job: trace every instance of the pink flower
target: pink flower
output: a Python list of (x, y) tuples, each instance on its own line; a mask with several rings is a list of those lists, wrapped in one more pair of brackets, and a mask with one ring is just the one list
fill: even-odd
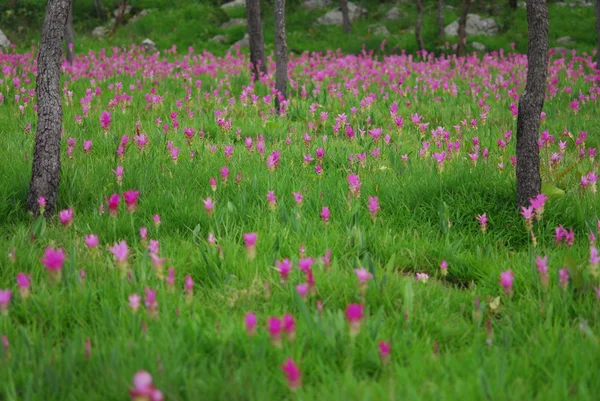
[(210, 231), (208, 235), (207, 242), (210, 244), (208, 245), (214, 246), (216, 243), (216, 239), (213, 233), (211, 232)]
[(389, 342), (381, 341), (380, 340), (378, 344), (379, 352), (380, 356), (383, 363), (386, 364), (388, 363), (390, 356), (391, 346)]
[(213, 192), (215, 192), (217, 188), (217, 183), (216, 179), (211, 177), (209, 180), (209, 183), (211, 188)]
[(124, 168), (120, 165), (117, 165), (116, 169), (114, 170), (112, 170), (116, 176), (117, 182), (120, 186), (122, 183), (123, 176), (124, 172)]
[(84, 140), (83, 144), (83, 148), (86, 153), (88, 153), (91, 149), (93, 144), (92, 140)]
[(148, 372), (144, 371), (140, 371), (135, 374), (133, 381), (134, 387), (129, 390), (130, 395), (133, 401), (163, 401), (164, 397), (160, 390), (157, 389), (152, 383), (152, 376)]
[(270, 317), (267, 321), (268, 329), (271, 339), (273, 343), (276, 347), (281, 347), (282, 320), (276, 317)]
[(531, 199), (530, 198), (530, 202), (531, 208), (532, 206), (535, 211), (537, 218), (541, 218), (542, 214), (543, 214), (545, 202), (546, 202), (548, 198), (546, 195), (542, 194), (538, 194), (535, 198)]
[(427, 283), (427, 282), (429, 279), (429, 275), (426, 273), (417, 272), (416, 275), (416, 280), (423, 283)]
[(298, 262), (298, 266), (301, 271), (305, 273), (312, 269), (312, 266), (315, 262), (313, 258), (301, 258)]
[(355, 269), (354, 271), (357, 277), (361, 284), (366, 284), (368, 280), (372, 279), (373, 275), (364, 268), (359, 268), (361, 269)]
[(72, 208), (68, 208), (70, 209), (63, 210), (59, 212), (59, 219), (62, 225), (66, 227), (72, 226), (71, 225), (74, 217), (74, 213)]
[(142, 241), (146, 241), (147, 239), (147, 228), (145, 227), (141, 227), (139, 230), (140, 238)]
[(134, 293), (128, 297), (130, 307), (134, 313), (137, 311), (140, 305), (140, 303), (141, 297), (137, 294)]
[(299, 295), (303, 298), (305, 298), (310, 288), (308, 283), (304, 283), (297, 285), (295, 288)]
[(597, 266), (599, 263), (600, 265), (600, 258), (598, 253), (598, 249), (594, 246), (590, 246), (590, 258), (589, 263), (594, 266)]
[(286, 334), (289, 341), (294, 341), (295, 337), (295, 321), (293, 317), (289, 314), (285, 314), (282, 319), (283, 323), (283, 328)]
[(486, 231), (488, 220), (486, 213), (481, 214), (483, 215), (478, 215), (476, 218), (480, 225), (480, 228), (482, 232), (483, 233), (487, 232)]
[(532, 206), (525, 208), (527, 207), (522, 206), (521, 209), (521, 214), (524, 218), (526, 222), (527, 228), (530, 230), (533, 224), (533, 215), (534, 210)]
[(369, 210), (371, 218), (374, 220), (376, 218), (377, 214), (380, 209), (379, 202), (377, 197), (369, 197), (368, 200), (368, 204), (367, 206)]
[(347, 176), (347, 180), (349, 185), (349, 190), (352, 196), (356, 197), (357, 199), (360, 195), (360, 190), (361, 184), (359, 176), (354, 174), (351, 174)]
[(115, 243), (109, 250), (114, 256), (116, 262), (118, 266), (123, 267), (127, 266), (127, 261), (129, 254), (129, 249), (127, 244), (125, 240), (121, 240), (119, 243)]
[(513, 286), (514, 276), (511, 270), (509, 270), (501, 272), (500, 279), (499, 283), (503, 288), (506, 294), (510, 296), (513, 292)]
[(175, 283), (175, 278), (174, 273), (175, 275), (174, 269), (173, 267), (169, 267), (168, 271), (168, 275), (165, 279), (169, 288), (173, 288), (173, 287)]
[(194, 281), (190, 275), (189, 275), (185, 277), (184, 284), (184, 288), (186, 292), (186, 295), (190, 297), (193, 296)]
[(285, 363), (281, 367), (281, 369), (284, 373), (290, 390), (294, 391), (298, 389), (301, 385), (301, 373), (297, 366), (291, 358), (287, 358)]
[(207, 214), (209, 218), (212, 217), (212, 216), (216, 202), (215, 202), (210, 198), (212, 197), (209, 197), (203, 200), (204, 206), (206, 210)]
[(128, 191), (123, 193), (123, 197), (125, 202), (127, 206), (127, 211), (131, 213), (135, 211), (137, 207), (137, 200), (140, 194), (140, 192), (138, 191), (130, 190)]
[(540, 257), (542, 256), (536, 256), (536, 266), (543, 286), (546, 287), (548, 286), (548, 256)]
[(247, 312), (244, 318), (244, 323), (246, 327), (246, 331), (249, 336), (253, 336), (255, 333), (256, 329), (257, 319), (256, 315), (252, 312)]
[(360, 331), (361, 321), (363, 317), (364, 307), (362, 304), (349, 304), (345, 312), (346, 318), (348, 320), (350, 327), (350, 334), (353, 336), (357, 335)]
[(102, 128), (102, 129), (106, 131), (110, 129), (111, 121), (111, 116), (109, 112), (105, 110), (101, 113), (100, 120), (100, 124)]
[(275, 262), (277, 271), (278, 271), (281, 277), (281, 280), (282, 284), (286, 284), (290, 271), (291, 273), (292, 266), (292, 262), (288, 259), (283, 259), (282, 261), (278, 261), (278, 260)]
[(247, 233), (243, 234), (248, 260), (254, 260), (256, 256), (256, 249), (257, 233), (253, 232), (254, 233)]
[(0, 290), (0, 313), (4, 314), (8, 314), (8, 308), (10, 301), (12, 297), (12, 292), (9, 290)]
[(227, 181), (229, 174), (229, 168), (226, 166), (224, 166), (220, 171), (220, 172), (223, 182), (227, 182)]
[(21, 297), (21, 298), (26, 299), (28, 298), (30, 293), (31, 279), (31, 275), (25, 275), (27, 274), (20, 272), (16, 277), (17, 284), (19, 288), (19, 293)]
[(146, 308), (151, 316), (157, 316), (158, 312), (158, 303), (156, 300), (156, 296), (157, 292), (155, 290), (151, 290), (148, 286), (145, 289), (145, 296), (144, 303)]
[(324, 266), (326, 269), (330, 267), (331, 263), (331, 250), (329, 249), (327, 249), (325, 254), (326, 255), (321, 258), (324, 264)]
[(303, 197), (301, 192), (295, 193), (296, 192), (292, 192), (292, 194), (297, 205), (300, 206), (302, 205), (303, 201)]
[(94, 248), (98, 246), (99, 240), (97, 236), (93, 234), (90, 234), (85, 236), (85, 243), (88, 248)]
[(114, 194), (109, 197), (107, 201), (109, 209), (109, 213), (112, 217), (117, 216), (119, 204), (121, 199), (119, 194)]
[(567, 267), (563, 267), (565, 268), (559, 270), (559, 281), (560, 285), (562, 288), (566, 288), (568, 284), (569, 278), (568, 268)]
[(445, 260), (443, 260), (440, 265), (440, 269), (442, 276), (446, 276), (448, 273), (448, 262)]
[(268, 191), (267, 195), (267, 199), (269, 206), (269, 207), (271, 210), (275, 210), (276, 206), (276, 201), (277, 197), (275, 196), (274, 191)]
[(320, 216), (325, 224), (328, 224), (329, 222), (330, 215), (330, 211), (329, 207), (325, 206), (322, 209)]
[(47, 247), (44, 253), (44, 256), (40, 259), (41, 263), (45, 266), (48, 271), (57, 272), (62, 270), (65, 258), (66, 257), (63, 249), (61, 248), (55, 250), (53, 247)]

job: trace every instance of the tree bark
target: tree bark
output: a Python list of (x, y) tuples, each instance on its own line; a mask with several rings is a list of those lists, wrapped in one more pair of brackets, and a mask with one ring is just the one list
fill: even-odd
[(97, 16), (101, 21), (105, 21), (107, 18), (106, 12), (103, 5), (103, 1), (101, 0), (94, 0), (94, 4), (96, 11)]
[(350, 34), (351, 30), (351, 24), (349, 16), (348, 1), (349, 0), (340, 0), (340, 9), (342, 13), (343, 21), (343, 27), (344, 33), (349, 34)]
[(466, 54), (466, 26), (468, 13), (470, 5), (470, 0), (463, 0), (462, 5), (460, 19), (459, 17), (458, 37), (457, 54), (461, 57)]
[(437, 14), (438, 36), (440, 38), (444, 37), (444, 30), (445, 26), (444, 21), (444, 0), (438, 0)]
[(260, 0), (246, 0), (247, 17), (247, 21), (250, 49), (250, 58), (252, 66), (252, 71), (255, 82), (260, 80), (261, 73), (267, 75), (267, 69), (261, 20), (260, 9)]
[(275, 87), (278, 92), (277, 96), (275, 98), (275, 107), (278, 114), (281, 108), (279, 97), (286, 98), (287, 80), (287, 67), (288, 53), (286, 37), (285, 14), (285, 0), (275, 0), (274, 4), (275, 12), (275, 46), (276, 68), (276, 82)]
[(527, 0), (528, 44), (528, 61), (527, 80), (525, 90), (519, 101), (517, 125), (517, 143), (516, 147), (517, 159), (516, 171), (517, 191), (517, 206), (527, 206), (530, 199), (539, 194), (541, 190), (540, 166), (538, 141), (540, 121), (540, 115), (543, 109), (546, 87), (546, 81), (548, 66), (548, 32), (549, 26), (547, 0)]
[(518, 1), (516, 0), (509, 0), (509, 6), (512, 10), (516, 10), (518, 5)]
[(425, 47), (424, 44), (421, 31), (422, 25), (423, 12), (422, 7), (422, 0), (416, 0), (417, 16), (415, 31), (416, 39), (419, 50), (419, 51), (423, 51)]
[(45, 215), (48, 216), (55, 210), (60, 176), (60, 159), (62, 112), (60, 85), (60, 71), (62, 56), (62, 44), (66, 23), (71, 5), (71, 0), (48, 0), (45, 19), (43, 24), (37, 60), (36, 96), (38, 117), (31, 180), (27, 203), (28, 208), (36, 217), (40, 211), (38, 200), (41, 196), (46, 199)]
[(596, 53), (597, 62), (596, 69), (600, 71), (600, 0), (596, 0), (595, 4), (596, 14), (596, 20), (597, 42), (597, 55)]
[(70, 65), (72, 64), (74, 56), (74, 50), (75, 36), (73, 28), (73, 0), (72, 0), (65, 28), (65, 34), (64, 32), (65, 42), (65, 46), (66, 58)]

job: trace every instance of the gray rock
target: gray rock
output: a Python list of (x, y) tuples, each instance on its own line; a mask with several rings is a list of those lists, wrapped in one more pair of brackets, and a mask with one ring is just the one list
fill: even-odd
[(593, 1), (591, 0), (572, 0), (568, 2), (556, 2), (555, 5), (559, 7), (568, 7), (566, 6), (573, 7), (590, 7), (594, 6)]
[[(497, 34), (499, 30), (499, 27), (493, 19), (489, 18), (483, 18), (476, 14), (467, 14), (466, 33), (468, 35), (482, 35), (493, 36)], [(450, 36), (457, 36), (459, 23), (457, 19), (444, 29), (445, 35)]]
[[(343, 21), (342, 13), (339, 7), (337, 7), (316, 20), (316, 25), (342, 25)], [(348, 2), (348, 8), (350, 21), (352, 22), (362, 16), (367, 14), (367, 10), (357, 6), (354, 3)]]
[(565, 37), (561, 37), (556, 40), (556, 43), (560, 45), (571, 45), (575, 44), (575, 41), (569, 36), (563, 36)]
[(234, 18), (222, 24), (221, 27), (223, 29), (227, 29), (233, 27), (240, 26), (244, 26), (247, 24), (247, 20), (243, 18)]
[(151, 53), (155, 53), (158, 51), (154, 42), (148, 38), (146, 38), (141, 42), (140, 47), (142, 47), (146, 52)]
[(303, 3), (303, 8), (307, 9), (308, 10), (315, 10), (329, 7), (332, 3), (332, 0), (305, 0)]
[(229, 51), (235, 51), (238, 46), (241, 48), (249, 47), (249, 34), (248, 36), (247, 32), (243, 38), (232, 45), (230, 46)]
[(455, 6), (447, 5), (445, 5), (445, 9), (451, 11), (453, 11), (457, 9)]
[(486, 50), (486, 46), (483, 44), (479, 42), (475, 42), (471, 43), (471, 45), (475, 50), (481, 52), (485, 52)]
[(211, 42), (219, 44), (223, 44), (226, 43), (228, 39), (226, 35), (217, 35), (210, 39), (210, 43)]
[(400, 18), (405, 18), (407, 14), (399, 8), (397, 7), (392, 7), (387, 13), (385, 19), (390, 20), (397, 20)]
[(230, 8), (241, 7), (245, 8), (246, 7), (246, 3), (245, 0), (236, 0), (229, 2), (222, 5), (221, 6), (222, 9), (226, 9)]
[(554, 51), (554, 53), (563, 54), (569, 50), (563, 47), (556, 47), (549, 50)]
[(390, 32), (386, 26), (381, 25), (377, 24), (374, 24), (369, 26), (369, 32), (370, 32), (375, 36), (389, 36)]
[(94, 28), (92, 32), (92, 36), (95, 38), (103, 38), (108, 32), (108, 28), (107, 28), (103, 26), (99, 26), (95, 28)]
[(132, 7), (131, 5), (126, 5), (124, 9), (122, 5), (121, 6), (114, 10), (113, 13), (114, 17), (117, 18), (121, 14), (121, 10), (123, 10), (123, 14), (124, 16), (130, 14)]
[(141, 11), (133, 16), (128, 22), (131, 23), (136, 21), (142, 18), (148, 14), (149, 12), (149, 11), (145, 9)]
[(11, 42), (10, 41), (2, 31), (1, 29), (0, 31), (0, 49), (8, 50), (11, 46)]

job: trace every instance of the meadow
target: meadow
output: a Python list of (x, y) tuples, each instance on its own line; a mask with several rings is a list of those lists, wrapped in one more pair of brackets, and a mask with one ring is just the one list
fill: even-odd
[(291, 55), (289, 95), (279, 115), (274, 108), (274, 63), (269, 59), (269, 74), (253, 85), (246, 56), (236, 51), (223, 56), (176, 47), (152, 56), (133, 46), (80, 53), (72, 65), (63, 63), (63, 121), (62, 166), (58, 214), (47, 221), (33, 218), (25, 209), (35, 132), (35, 59), (32, 51), (0, 54), (0, 187), (0, 337), (0, 400), (311, 400), (595, 400), (600, 390), (600, 289), (596, 238), (599, 234), (597, 177), (600, 77), (590, 53), (552, 54), (540, 138), (543, 191), (525, 210), (515, 208), (515, 172), (516, 112), (526, 75), (526, 56), (504, 50), (477, 56), (348, 54), (332, 51)]

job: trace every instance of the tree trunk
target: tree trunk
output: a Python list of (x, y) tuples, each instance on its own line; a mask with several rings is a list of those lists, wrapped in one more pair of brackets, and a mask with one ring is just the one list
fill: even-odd
[(115, 19), (115, 23), (111, 32), (111, 35), (114, 35), (116, 33), (117, 29), (124, 21), (125, 15), (125, 11), (127, 7), (127, 0), (122, 0), (117, 17)]
[(416, 0), (417, 16), (415, 31), (416, 39), (419, 50), (419, 51), (423, 51), (424, 49), (424, 44), (421, 31), (422, 25), (423, 12), (422, 7), (422, 0)]
[(66, 23), (71, 5), (71, 0), (48, 0), (45, 19), (43, 24), (37, 60), (36, 96), (38, 117), (30, 188), (27, 201), (27, 207), (37, 216), (40, 211), (38, 199), (43, 196), (46, 200), (45, 212), (47, 217), (55, 210), (60, 176), (60, 159), (62, 112), (60, 85), (60, 69), (62, 57), (62, 44)]
[(527, 0), (528, 44), (528, 66), (526, 86), (524, 92), (519, 100), (519, 104), (517, 124), (517, 143), (516, 147), (517, 159), (516, 171), (517, 191), (517, 206), (527, 206), (530, 199), (539, 194), (541, 190), (540, 166), (538, 141), (540, 121), (540, 117), (543, 107), (546, 89), (546, 81), (548, 66), (548, 32), (549, 26), (547, 0)]
[(444, 30), (445, 26), (444, 21), (444, 0), (438, 0), (437, 14), (438, 36), (440, 38), (444, 37)]
[(65, 28), (65, 32), (64, 34), (65, 40), (65, 44), (66, 58), (70, 65), (72, 64), (74, 56), (74, 50), (75, 36), (73, 28), (73, 0), (72, 0)]
[(463, 57), (466, 53), (466, 26), (468, 13), (470, 5), (470, 0), (463, 0), (462, 5), (460, 18), (459, 19), (458, 36), (457, 55)]
[(106, 21), (107, 17), (106, 12), (104, 8), (102, 0), (94, 0), (94, 4), (96, 11), (97, 17), (102, 21)]
[(287, 78), (287, 68), (288, 52), (286, 38), (285, 13), (285, 0), (275, 0), (274, 4), (275, 12), (275, 46), (276, 68), (276, 82), (275, 87), (278, 92), (275, 98), (275, 107), (278, 114), (281, 108), (279, 97), (286, 98)]
[(509, 6), (512, 10), (516, 10), (518, 5), (518, 1), (516, 0), (509, 0)]
[(246, 0), (247, 20), (250, 49), (250, 58), (252, 66), (252, 72), (254, 77), (254, 81), (259, 81), (261, 73), (267, 75), (267, 68), (265, 55), (264, 44), (260, 11), (260, 0)]
[(340, 0), (340, 9), (342, 13), (343, 21), (343, 27), (345, 34), (349, 34), (351, 30), (351, 24), (349, 16), (348, 4), (348, 0)]
[(596, 20), (597, 42), (597, 55), (596, 53), (597, 62), (596, 69), (600, 71), (600, 0), (596, 0), (595, 4), (596, 14)]

